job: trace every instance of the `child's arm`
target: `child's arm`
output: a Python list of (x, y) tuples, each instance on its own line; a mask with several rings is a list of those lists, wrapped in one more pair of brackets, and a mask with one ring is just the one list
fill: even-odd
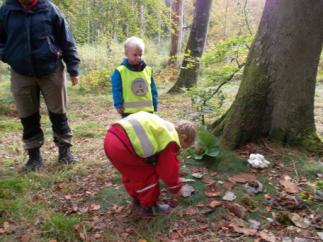
[(158, 157), (156, 165), (156, 171), (158, 175), (168, 187), (168, 188), (170, 192), (175, 194), (179, 192), (181, 188), (184, 184), (182, 180), (179, 176), (179, 173), (180, 163), (177, 157), (177, 152), (179, 151), (179, 147), (178, 146), (175, 142), (171, 142), (165, 149), (158, 154)]
[(158, 93), (156, 85), (153, 76), (151, 79), (151, 84), (152, 100), (155, 113), (156, 112), (158, 107)]
[(114, 105), (118, 112), (118, 113), (122, 114), (123, 112), (123, 106), (122, 87), (122, 83), (121, 76), (118, 70), (115, 70), (112, 75), (111, 80), (112, 78), (112, 90)]

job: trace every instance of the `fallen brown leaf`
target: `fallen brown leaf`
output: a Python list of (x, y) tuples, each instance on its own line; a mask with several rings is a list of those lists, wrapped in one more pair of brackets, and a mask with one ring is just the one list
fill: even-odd
[(91, 204), (90, 205), (90, 210), (95, 211), (93, 210), (98, 210), (102, 207), (100, 205), (93, 203)]
[(212, 179), (204, 177), (202, 180), (203, 183), (209, 186), (214, 184), (216, 182)]
[(213, 222), (212, 225), (211, 224), (213, 230), (216, 231), (221, 230), (223, 228), (228, 227), (229, 223), (228, 221), (224, 220), (218, 220), (220, 221)]
[(182, 237), (183, 237), (180, 233), (176, 232), (172, 232), (170, 236), (171, 240), (177, 240)]
[(123, 211), (124, 209), (124, 207), (123, 206), (119, 206), (115, 204), (113, 206), (113, 210), (117, 213), (119, 213)]
[(4, 232), (8, 232), (10, 228), (10, 225), (6, 220), (3, 224), (3, 229), (6, 231)]
[(207, 188), (204, 192), (204, 194), (208, 197), (217, 197), (221, 195), (221, 191), (220, 191), (215, 187), (213, 187), (211, 186)]
[(235, 184), (236, 183), (228, 182), (224, 182), (223, 184), (223, 188), (227, 190), (232, 190), (232, 189)]
[(80, 239), (83, 241), (87, 240), (86, 239), (86, 235), (84, 233), (80, 232), (79, 235)]
[(205, 206), (206, 205), (202, 202), (199, 202), (196, 206), (200, 208), (204, 208)]
[(300, 228), (304, 228), (304, 229), (309, 227), (309, 224), (306, 224), (301, 216), (300, 216), (296, 213), (290, 213), (288, 216), (289, 218), (293, 223), (294, 224), (298, 227)]
[(212, 210), (214, 209), (206, 208), (201, 210), (200, 209), (200, 214), (208, 214), (214, 211)]
[(260, 238), (266, 241), (271, 242), (275, 242), (276, 240), (276, 239), (275, 235), (270, 232), (262, 231), (260, 231), (258, 235), (260, 236)]
[(56, 184), (54, 187), (55, 190), (59, 190), (63, 189), (65, 185), (64, 184), (63, 182)]
[(222, 202), (217, 200), (215, 200), (211, 201), (208, 205), (209, 207), (214, 208), (222, 205)]
[(287, 195), (285, 196), (283, 196), (273, 199), (272, 203), (272, 207), (280, 209), (282, 208), (290, 210), (293, 210), (303, 208), (305, 205), (304, 201), (297, 196)]
[(272, 199), (271, 195), (269, 194), (265, 194), (264, 197), (267, 201), (268, 200)]
[(95, 233), (94, 238), (97, 239), (101, 238), (101, 234), (97, 233)]
[(231, 203), (225, 203), (224, 207), (225, 207), (231, 212), (240, 218), (245, 218), (247, 211), (248, 210), (241, 205), (237, 203), (233, 203), (229, 202)]
[(252, 236), (256, 234), (257, 232), (257, 230), (255, 229), (244, 227), (240, 227), (239, 225), (232, 223), (230, 223), (229, 226), (233, 228), (235, 232), (246, 235), (247, 236)]
[(256, 180), (256, 176), (254, 174), (250, 173), (242, 173), (235, 175), (229, 178), (229, 180), (233, 182), (244, 183), (252, 181), (255, 181)]
[(282, 187), (286, 192), (294, 194), (294, 193), (298, 193), (300, 190), (297, 185), (297, 184), (294, 183), (289, 180), (280, 180), (279, 182)]
[(25, 234), (21, 236), (19, 240), (19, 242), (28, 242), (33, 240), (31, 238), (30, 235)]
[(184, 210), (184, 214), (187, 215), (195, 215), (199, 213), (199, 211), (193, 207), (191, 206), (190, 206)]

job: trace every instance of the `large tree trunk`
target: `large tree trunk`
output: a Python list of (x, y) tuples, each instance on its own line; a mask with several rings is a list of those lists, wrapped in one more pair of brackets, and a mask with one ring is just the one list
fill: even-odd
[(197, 82), (200, 63), (200, 57), (202, 56), (206, 40), (208, 29), (212, 0), (196, 0), (195, 6), (195, 10), (192, 28), (190, 34), (189, 39), (187, 44), (184, 58), (180, 73), (179, 78), (173, 87), (168, 92), (179, 92), (183, 87), (188, 88), (195, 86)]
[(317, 137), (314, 120), (314, 104), (315, 82), (322, 44), (323, 36), (322, 26), (323, 20), (323, 0), (267, 0), (259, 28), (248, 57), (241, 84), (237, 95), (232, 105), (223, 117), (212, 124), (213, 133), (221, 136), (222, 143), (230, 148), (235, 148), (241, 145), (263, 138), (269, 138), (287, 144), (301, 145), (313, 150), (321, 149), (322, 144)]
[(179, 64), (179, 58), (181, 49), (183, 26), (183, 4), (182, 0), (173, 0), (171, 4), (171, 26), (172, 24), (171, 32), (171, 36), (170, 55), (168, 65), (173, 66), (178, 66)]

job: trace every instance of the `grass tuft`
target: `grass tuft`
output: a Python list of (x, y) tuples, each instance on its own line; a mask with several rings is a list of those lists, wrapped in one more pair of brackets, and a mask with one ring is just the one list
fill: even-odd
[(60, 241), (74, 241), (78, 238), (74, 230), (74, 226), (80, 222), (81, 221), (80, 217), (74, 216), (64, 216), (63, 214), (57, 213), (53, 213), (45, 222), (42, 227), (42, 230), (45, 236), (49, 238), (53, 238)]

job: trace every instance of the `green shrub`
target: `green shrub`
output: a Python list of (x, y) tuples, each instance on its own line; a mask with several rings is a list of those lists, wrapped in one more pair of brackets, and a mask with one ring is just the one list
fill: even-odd
[(85, 92), (106, 93), (111, 89), (111, 81), (110, 77), (111, 75), (111, 71), (106, 69), (98, 69), (100, 70), (95, 70), (88, 72), (88, 74), (81, 76), (79, 85), (80, 89), (81, 90)]

